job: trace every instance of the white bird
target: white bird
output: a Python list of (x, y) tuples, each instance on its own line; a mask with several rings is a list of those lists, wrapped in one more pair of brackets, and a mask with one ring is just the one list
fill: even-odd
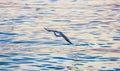
[(69, 44), (73, 44), (62, 32), (54, 30), (50, 30), (46, 28), (43, 28), (49, 32), (53, 32), (56, 37), (63, 37)]

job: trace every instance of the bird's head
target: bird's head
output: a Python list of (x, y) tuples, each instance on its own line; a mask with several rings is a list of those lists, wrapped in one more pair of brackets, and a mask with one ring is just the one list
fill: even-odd
[(46, 28), (43, 28), (48, 31), (50, 31)]

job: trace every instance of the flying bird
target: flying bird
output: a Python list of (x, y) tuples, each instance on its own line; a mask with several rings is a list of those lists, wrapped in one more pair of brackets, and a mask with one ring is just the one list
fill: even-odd
[(68, 36), (65, 36), (62, 32), (54, 30), (50, 30), (46, 28), (43, 28), (49, 32), (53, 32), (56, 37), (62, 37), (70, 44), (74, 44), (66, 37)]

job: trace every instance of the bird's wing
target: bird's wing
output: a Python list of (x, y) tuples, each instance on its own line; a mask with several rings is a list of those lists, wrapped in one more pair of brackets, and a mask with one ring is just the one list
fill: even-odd
[(50, 30), (46, 28), (43, 28), (49, 32), (55, 32), (55, 30)]
[(62, 33), (61, 33), (64, 39), (71, 44), (74, 44), (66, 37), (68, 36), (66, 36)]

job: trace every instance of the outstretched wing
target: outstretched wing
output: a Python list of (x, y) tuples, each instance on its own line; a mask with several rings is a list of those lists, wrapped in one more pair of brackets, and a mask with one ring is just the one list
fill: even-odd
[(74, 44), (66, 37), (68, 36), (66, 36), (62, 33), (61, 33), (63, 38), (68, 42), (71, 44)]
[(50, 30), (46, 28), (43, 28), (49, 32), (55, 32), (55, 30)]
[(61, 33), (60, 31), (52, 30), (50, 30), (46, 28), (43, 28), (49, 32), (53, 32), (56, 37), (60, 37)]

